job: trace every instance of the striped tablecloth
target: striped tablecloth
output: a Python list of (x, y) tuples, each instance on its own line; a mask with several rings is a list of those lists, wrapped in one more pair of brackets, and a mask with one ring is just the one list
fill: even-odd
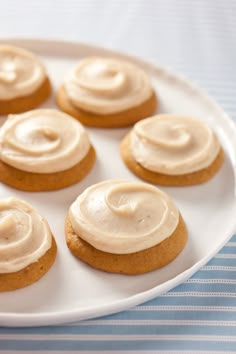
[[(43, 0), (39, 2), (27, 0), (18, 1), (9, 0), (1, 3), (0, 20), (0, 32), (2, 37), (24, 37), (61, 38), (93, 43), (129, 52), (148, 59), (152, 59), (185, 75), (205, 88), (219, 102), (232, 118), (236, 120), (236, 1), (190, 0), (113, 1), (109, 0), (91, 1), (51, 1)], [(149, 302), (119, 314), (66, 326), (33, 328), (0, 328), (0, 353), (78, 353), (97, 353), (105, 351), (111, 353), (125, 352), (179, 354), (184, 352), (189, 353), (236, 353), (236, 235), (229, 243), (204, 267), (188, 281), (169, 292)]]

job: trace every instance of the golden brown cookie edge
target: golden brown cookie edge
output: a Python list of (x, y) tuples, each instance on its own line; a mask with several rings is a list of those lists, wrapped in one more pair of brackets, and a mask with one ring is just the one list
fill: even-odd
[(83, 124), (87, 126), (97, 127), (102, 128), (118, 128), (132, 125), (138, 121), (152, 115), (156, 112), (158, 106), (158, 102), (157, 97), (154, 90), (150, 98), (143, 103), (137, 106), (119, 113), (112, 114), (106, 115), (101, 115), (88, 112), (79, 108), (75, 107), (67, 95), (65, 88), (61, 86), (58, 91), (57, 95), (56, 100), (58, 106), (61, 110), (77, 119)]
[(95, 150), (91, 144), (88, 154), (87, 154), (84, 159), (71, 168), (64, 171), (53, 173), (47, 173), (43, 174), (26, 172), (15, 168), (1, 161), (0, 162), (0, 181), (5, 184), (14, 188), (21, 190), (33, 192), (42, 191), (49, 191), (61, 189), (67, 187), (76, 183), (80, 181), (89, 173), (93, 166), (95, 162), (96, 158), (96, 154)]
[(67, 245), (72, 254), (76, 257), (93, 267), (100, 270), (112, 273), (118, 273), (132, 275), (143, 274), (160, 268), (172, 262), (180, 253), (183, 249), (187, 241), (188, 236), (187, 233), (187, 229), (181, 214), (180, 215), (179, 222), (174, 232), (166, 239), (159, 244), (145, 250), (129, 254), (113, 254), (101, 251), (95, 248), (85, 241), (74, 232), (68, 215), (65, 224), (65, 232)]
[(168, 175), (151, 171), (148, 170), (135, 161), (134, 157), (132, 155), (130, 147), (130, 133), (125, 136), (121, 142), (120, 147), (120, 153), (122, 158), (124, 162), (131, 172), (135, 174), (138, 177), (144, 180), (155, 184), (169, 186), (187, 186), (204, 183), (212, 178), (218, 171), (222, 165), (224, 160), (224, 153), (222, 147), (220, 150), (216, 158), (211, 165), (204, 169), (194, 172), (188, 174), (178, 175)]
[(13, 273), (4, 273), (0, 274), (0, 292), (11, 291), (19, 289), (30, 285), (34, 283), (43, 277), (49, 270), (52, 266), (55, 260), (57, 252), (57, 247), (55, 239), (52, 234), (52, 244), (50, 248), (38, 261), (33, 263), (21, 270)]
[(18, 97), (13, 99), (5, 100), (0, 100), (0, 115), (15, 114), (25, 112), (33, 109), (37, 107), (45, 101), (50, 95), (52, 90), (50, 81), (48, 77), (47, 76), (42, 84), (42, 85), (31, 94), (26, 96)]

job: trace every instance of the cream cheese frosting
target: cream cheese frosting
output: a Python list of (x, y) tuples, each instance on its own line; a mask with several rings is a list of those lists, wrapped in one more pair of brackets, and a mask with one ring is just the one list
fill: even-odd
[(214, 132), (205, 124), (201, 121), (191, 117), (186, 116), (168, 115), (163, 114), (142, 120), (136, 124), (131, 132), (131, 139), (130, 146), (132, 155), (136, 161), (138, 163), (148, 170), (169, 175), (177, 175), (186, 174), (201, 170), (211, 165), (217, 156), (220, 150), (220, 144)]
[(2, 161), (18, 169), (29, 172), (40, 173), (52, 173), (66, 170), (72, 167), (81, 161), (87, 154), (90, 148), (90, 143), (88, 134), (82, 125), (72, 117), (64, 113), (51, 109), (39, 109), (16, 115), (10, 115), (0, 131), (0, 157)]
[(75, 201), (71, 206), (69, 212), (69, 219), (76, 234), (97, 249), (106, 252), (120, 254), (129, 254), (149, 248), (159, 243), (170, 236), (177, 227), (179, 220), (179, 213), (177, 208), (169, 197), (163, 192), (157, 188), (142, 182), (133, 182), (121, 180), (110, 180), (93, 185), (86, 189)]
[(35, 91), (42, 85), (46, 77), (46, 72), (43, 64), (39, 61), (35, 55), (27, 51), (20, 48), (14, 46), (4, 45), (0, 45), (0, 100), (8, 100), (32, 94)]
[(65, 77), (64, 84), (67, 94), (69, 98), (76, 107), (94, 113), (104, 115), (120, 112), (139, 105), (149, 99), (152, 94), (152, 89), (149, 77), (142, 69), (131, 63), (120, 59), (96, 57), (92, 57), (81, 60)]
[(45, 219), (42, 218), (34, 208), (24, 201), (14, 198), (0, 199), (0, 273), (10, 273), (19, 271), (40, 259), (50, 248), (52, 243), (52, 236), (48, 224)]

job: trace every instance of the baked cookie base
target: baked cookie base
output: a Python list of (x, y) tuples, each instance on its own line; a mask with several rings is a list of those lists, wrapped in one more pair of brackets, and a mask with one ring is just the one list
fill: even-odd
[(40, 87), (30, 95), (19, 97), (13, 99), (5, 100), (0, 100), (0, 115), (13, 114), (21, 113), (35, 108), (45, 101), (50, 95), (52, 90), (51, 89), (51, 85), (49, 79), (50, 78), (46, 78)]
[(74, 184), (78, 182), (84, 178), (89, 172), (95, 163), (96, 155), (94, 148), (91, 146), (89, 151), (82, 161), (81, 160), (78, 164), (67, 170), (49, 174), (43, 174), (26, 172), (15, 168), (1, 161), (0, 162), (0, 181), (10, 186), (20, 190), (36, 192), (37, 191), (43, 191), (56, 190), (61, 189)]
[(104, 128), (115, 128), (129, 126), (142, 119), (153, 115), (156, 111), (158, 103), (157, 100), (156, 95), (154, 91), (149, 99), (143, 103), (138, 106), (132, 108), (118, 113), (106, 115), (101, 115), (88, 112), (78, 108), (75, 106), (73, 104), (67, 95), (65, 88), (62, 86), (59, 90), (56, 98), (57, 104), (61, 110), (69, 114), (79, 120), (83, 124), (88, 126)]
[(101, 251), (95, 248), (81, 238), (74, 232), (68, 215), (67, 217), (65, 227), (66, 239), (67, 245), (73, 255), (93, 267), (107, 272), (131, 275), (142, 274), (163, 267), (175, 259), (183, 249), (187, 241), (187, 231), (186, 226), (181, 215), (180, 214), (179, 222), (175, 230), (172, 235), (157, 245), (154, 246), (145, 250), (130, 254), (113, 254)]
[(224, 160), (224, 153), (221, 147), (219, 154), (216, 158), (211, 165), (206, 168), (192, 173), (180, 175), (168, 175), (151, 171), (138, 164), (132, 155), (130, 147), (130, 133), (124, 137), (121, 143), (120, 148), (120, 153), (123, 160), (130, 171), (140, 178), (144, 180), (155, 184), (169, 186), (186, 186), (204, 183), (213, 177), (221, 167)]
[(37, 281), (47, 273), (53, 264), (56, 258), (57, 248), (55, 240), (52, 235), (52, 244), (50, 249), (36, 262), (30, 265), (19, 271), (12, 273), (4, 273), (0, 274), (0, 292), (16, 290), (17, 289), (25, 287)]

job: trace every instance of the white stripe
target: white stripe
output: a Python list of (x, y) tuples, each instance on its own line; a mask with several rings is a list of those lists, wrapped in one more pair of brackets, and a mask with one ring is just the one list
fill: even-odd
[(128, 312), (133, 312), (152, 311), (201, 311), (211, 311), (218, 312), (216, 311), (223, 312), (236, 312), (236, 305), (235, 307), (231, 306), (165, 306), (167, 305), (160, 306), (156, 305), (158, 306), (141, 306), (128, 310)]
[(227, 266), (205, 266), (201, 268), (201, 272), (203, 269), (203, 271), (214, 270), (229, 271), (234, 271), (235, 273), (236, 269), (236, 266), (231, 266), (233, 267)]
[[(10, 351), (9, 354), (17, 354), (22, 353), (27, 354), (44, 354), (48, 353), (53, 354), (57, 354), (61, 353), (61, 354), (65, 353), (70, 354), (95, 354), (100, 353), (104, 354), (104, 350), (88, 351), (87, 350), (83, 351), (80, 350), (79, 352), (77, 351), (53, 351), (55, 350), (48, 352), (39, 350), (31, 351), (24, 351), (19, 350), (15, 351)], [(158, 350), (158, 352), (155, 350), (149, 350), (141, 351), (139, 350), (135, 352), (136, 354), (144, 354), (183, 354), (183, 353), (182, 349), (181, 351), (177, 350), (177, 351), (162, 350)], [(226, 352), (212, 351), (200, 351), (202, 352), (196, 351), (190, 351), (188, 350), (187, 354), (226, 354)], [(126, 354), (135, 353), (134, 352), (133, 351), (115, 350), (109, 350), (108, 354), (122, 354), (120, 353)], [(235, 351), (227, 351), (227, 354), (235, 354)], [(0, 352), (1, 354), (1, 350), (0, 348)]]
[(229, 242), (224, 246), (226, 247), (231, 246), (232, 247), (236, 247), (236, 242)]
[(236, 259), (236, 254), (218, 254), (214, 256), (214, 258), (218, 258), (231, 259)]
[(186, 297), (184, 296), (191, 297), (221, 297), (230, 298), (234, 298), (236, 297), (236, 293), (232, 293), (216, 292), (168, 292), (168, 293), (161, 295), (158, 296), (161, 297)]
[(211, 278), (205, 279), (199, 279), (193, 278), (195, 279), (190, 279), (186, 281), (185, 280), (185, 285), (186, 283), (190, 283), (194, 284), (192, 283), (207, 284), (213, 284), (211, 283), (220, 284), (236, 284), (236, 278), (235, 280), (231, 279), (209, 279)]
[(21, 342), (28, 341), (44, 341), (48, 342), (53, 341), (68, 341), (72, 340), (77, 341), (128, 341), (130, 342), (135, 341), (203, 341), (232, 342), (236, 342), (236, 336), (212, 335), (174, 335), (169, 335), (149, 334), (151, 335), (143, 334), (137, 334), (133, 335), (129, 334), (120, 335), (108, 334), (100, 334), (96, 335), (86, 334), (50, 334), (48, 333), (43, 335), (41, 334), (37, 335), (33, 334), (21, 334), (3, 335), (2, 339), (7, 340), (16, 340)]
[[(111, 326), (115, 325), (119, 326), (121, 325), (134, 326), (139, 325), (137, 326), (156, 325), (162, 325), (162, 326), (166, 325), (171, 326), (171, 325), (176, 326), (191, 326), (216, 326), (231, 327), (236, 326), (236, 321), (228, 321), (206, 320), (172, 320), (174, 319), (168, 320), (157, 319), (153, 320), (140, 320), (138, 319), (128, 320), (122, 319), (124, 320), (98, 320), (84, 321), (76, 327), (84, 326), (97, 325), (106, 325)], [(1, 334), (0, 337), (1, 339)]]

